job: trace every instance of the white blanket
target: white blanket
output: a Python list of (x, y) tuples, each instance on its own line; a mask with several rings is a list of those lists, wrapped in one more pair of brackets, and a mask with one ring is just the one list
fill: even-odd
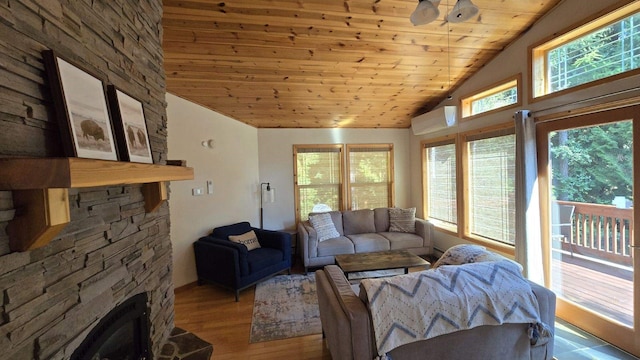
[(538, 302), (527, 281), (523, 278), (517, 265), (508, 260), (451, 266), (442, 266), (436, 269), (383, 279), (366, 279), (361, 282), (361, 289), (367, 292), (379, 357), (384, 358), (388, 352), (401, 345), (483, 325), (499, 325), (505, 323), (531, 323), (530, 334), (533, 343), (538, 340), (538, 335), (549, 336), (546, 326), (540, 323)]

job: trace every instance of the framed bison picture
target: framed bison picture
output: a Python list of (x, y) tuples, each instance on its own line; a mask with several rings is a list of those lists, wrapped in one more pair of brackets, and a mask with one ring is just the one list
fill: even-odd
[(114, 128), (121, 160), (126, 161), (146, 163), (153, 163), (150, 147), (148, 133), (142, 103), (134, 98), (118, 89), (114, 85), (109, 85), (107, 90), (110, 107), (114, 122)]
[(42, 53), (50, 85), (55, 112), (59, 122), (63, 148), (66, 156), (110, 160), (118, 160), (118, 155), (113, 134), (113, 128), (109, 113), (104, 85), (101, 80), (58, 56), (51, 50), (47, 50)]

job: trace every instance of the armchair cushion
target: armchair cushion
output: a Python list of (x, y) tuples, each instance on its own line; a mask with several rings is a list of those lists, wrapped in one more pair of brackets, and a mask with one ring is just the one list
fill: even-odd
[(254, 231), (252, 230), (248, 232), (240, 235), (230, 235), (229, 238), (230, 241), (246, 246), (248, 251), (252, 251), (261, 247), (256, 235)]
[[(247, 276), (249, 273), (249, 268), (247, 260), (248, 250), (246, 246), (223, 239), (215, 238), (211, 236), (207, 236), (200, 238), (199, 242), (215, 245), (215, 247), (203, 247), (198, 254), (198, 250), (196, 250), (196, 262), (199, 256), (204, 258), (201, 262), (204, 266), (209, 266), (205, 263), (212, 261), (211, 256), (214, 254), (219, 257), (218, 261), (224, 259), (225, 262), (229, 261), (233, 262), (233, 258), (229, 259), (228, 256), (223, 255), (225, 253), (233, 253), (237, 254), (237, 264), (239, 271), (239, 276)], [(224, 253), (220, 249), (225, 249)]]
[(282, 251), (290, 251), (291, 247), (291, 235), (287, 233), (278, 231), (267, 230), (254, 228), (253, 230), (256, 234), (261, 247), (267, 247), (281, 250)]
[(243, 234), (253, 230), (249, 222), (240, 222), (235, 224), (218, 227), (212, 231), (211, 236), (222, 239), (229, 239), (230, 234), (235, 236)]
[(283, 255), (282, 251), (271, 248), (263, 247), (249, 252), (247, 258), (247, 262), (249, 267), (250, 273), (253, 273), (283, 261)]

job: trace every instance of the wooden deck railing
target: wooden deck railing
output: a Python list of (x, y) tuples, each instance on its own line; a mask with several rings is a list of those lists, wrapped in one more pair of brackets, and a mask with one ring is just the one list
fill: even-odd
[(624, 265), (632, 266), (630, 240), (633, 235), (633, 208), (624, 209), (609, 205), (604, 205), (564, 201), (557, 201), (558, 204), (571, 205), (575, 207), (570, 234), (563, 244), (563, 249)]

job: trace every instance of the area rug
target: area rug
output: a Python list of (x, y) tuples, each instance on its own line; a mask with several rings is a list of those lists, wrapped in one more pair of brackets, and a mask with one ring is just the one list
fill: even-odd
[(302, 275), (297, 273), (292, 275), (280, 275), (259, 283), (256, 287), (251, 328), (250, 343), (269, 341), (322, 333), (316, 291), (315, 274)]

